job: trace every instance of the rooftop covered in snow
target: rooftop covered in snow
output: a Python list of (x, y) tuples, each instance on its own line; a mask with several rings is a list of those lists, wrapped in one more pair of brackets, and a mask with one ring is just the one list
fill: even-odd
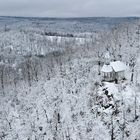
[(101, 70), (103, 72), (108, 73), (113, 72), (113, 69), (111, 65), (104, 64)]
[(126, 66), (123, 62), (119, 61), (113, 61), (115, 62), (110, 62), (110, 64), (109, 65), (105, 64), (103, 66), (101, 70), (102, 72), (109, 73), (114, 71), (117, 72), (125, 71), (126, 70)]
[(126, 66), (123, 62), (119, 61), (114, 61), (116, 62), (110, 62), (110, 64), (115, 72), (125, 71), (126, 70)]

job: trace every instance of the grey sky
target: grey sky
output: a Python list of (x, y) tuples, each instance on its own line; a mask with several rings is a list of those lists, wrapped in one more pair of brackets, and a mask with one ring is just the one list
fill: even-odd
[(107, 16), (115, 17), (119, 16), (123, 17), (128, 16), (140, 16), (140, 0), (0, 0), (0, 15), (7, 16), (33, 16), (38, 17), (36, 16), (43, 17), (87, 17), (102, 16), (109, 17)]

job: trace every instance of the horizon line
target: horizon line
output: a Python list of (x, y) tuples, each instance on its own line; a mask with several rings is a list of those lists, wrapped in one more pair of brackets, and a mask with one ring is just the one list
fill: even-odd
[(45, 18), (43, 19), (47, 18), (50, 19), (48, 18), (53, 19), (71, 19), (86, 18), (140, 18), (140, 16), (82, 16), (84, 17), (80, 16), (74, 17), (75, 16), (71, 17), (59, 17), (55, 16), (57, 17), (51, 16), (53, 17), (49, 16), (37, 16), (39, 17), (35, 16), (12, 16), (4, 15), (0, 15), (0, 17), (11, 18), (43, 18), (41, 19)]

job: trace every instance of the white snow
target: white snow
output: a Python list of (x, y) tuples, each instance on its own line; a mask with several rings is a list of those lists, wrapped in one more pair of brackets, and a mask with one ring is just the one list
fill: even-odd
[(109, 73), (114, 71), (117, 72), (125, 71), (127, 68), (125, 64), (123, 62), (119, 61), (114, 61), (116, 62), (110, 62), (110, 64), (106, 65), (108, 64), (104, 64), (101, 70), (102, 72)]
[(105, 57), (105, 59), (109, 59), (110, 57), (110, 53), (108, 52), (106, 52)]
[[(140, 89), (138, 83), (140, 83), (140, 71), (139, 50), (138, 35), (135, 33), (138, 32), (139, 24), (130, 24), (129, 22), (115, 28), (114, 32), (112, 34), (112, 29), (94, 33), (96, 40), (93, 38), (84, 38), (85, 29), (89, 28), (88, 24), (84, 23), (84, 27), (79, 25), (82, 21), (72, 23), (76, 28), (70, 26), (65, 27), (67, 32), (68, 28), (72, 28), (73, 33), (78, 30), (78, 27), (82, 27), (82, 37), (76, 37), (72, 38), (66, 37), (48, 36), (44, 35), (44, 30), (49, 30), (49, 27), (57, 32), (62, 23), (66, 26), (66, 21), (55, 24), (55, 20), (49, 22), (49, 24), (39, 20), (35, 21), (33, 19), (30, 23), (21, 21), (13, 25), (9, 25), (10, 30), (5, 32), (2, 25), (0, 28), (1, 33), (0, 36), (0, 67), (0, 139), (7, 140), (65, 140), (69, 139), (74, 140), (110, 140), (112, 132), (114, 133), (114, 138), (117, 140), (139, 140), (140, 136)], [(132, 65), (128, 71), (125, 71), (128, 76), (127, 80), (118, 81), (118, 84), (106, 82), (101, 83), (100, 67), (97, 62), (104, 60), (102, 55), (106, 51), (106, 47), (116, 60), (121, 53), (122, 57), (122, 61), (127, 62), (128, 66)], [(109, 65), (104, 65), (101, 71), (108, 72), (117, 71), (115, 72), (121, 71), (126, 69), (122, 62), (117, 61)], [(52, 52), (58, 52), (59, 56), (54, 56)], [(88, 36), (93, 35), (91, 31)], [(42, 54), (45, 57), (38, 57)], [(107, 54), (106, 58), (109, 59), (109, 55)], [(134, 73), (134, 79), (132, 82), (133, 75)], [(76, 34), (80, 36), (80, 32)], [(6, 47), (11, 45), (14, 47)]]
[(115, 72), (119, 72), (124, 71), (126, 70), (126, 66), (123, 62), (119, 61), (114, 61), (116, 62), (110, 62), (110, 64)]
[(108, 73), (113, 72), (113, 69), (111, 65), (108, 65), (104, 64), (101, 70), (103, 72)]

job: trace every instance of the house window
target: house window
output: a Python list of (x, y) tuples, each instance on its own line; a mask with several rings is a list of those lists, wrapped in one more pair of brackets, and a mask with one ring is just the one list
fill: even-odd
[(110, 73), (104, 73), (104, 77), (107, 78), (111, 77), (110, 76)]

